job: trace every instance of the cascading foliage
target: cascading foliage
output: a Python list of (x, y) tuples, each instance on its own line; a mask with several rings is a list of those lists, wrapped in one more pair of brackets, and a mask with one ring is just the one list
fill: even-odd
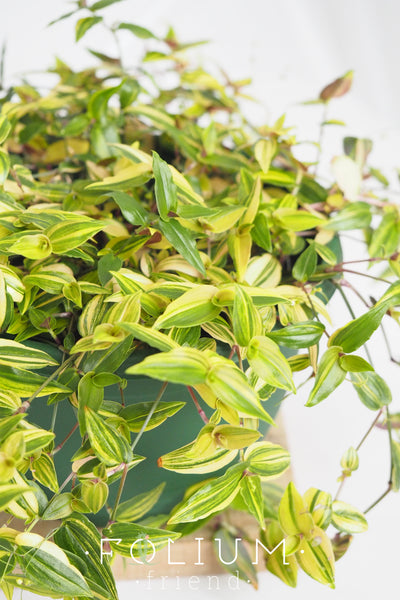
[[(301, 494), (291, 482), (284, 491), (270, 481), (286, 471), (291, 459), (286, 449), (261, 439), (259, 420), (271, 423), (268, 400), (277, 388), (290, 396), (307, 380), (314, 382), (305, 406), (315, 406), (340, 385), (352, 386), (363, 404), (374, 413), (374, 423), (387, 429), (391, 452), (391, 475), (387, 491), (400, 488), (400, 446), (394, 435), (399, 419), (389, 413), (390, 389), (368, 360), (357, 354), (384, 319), (399, 321), (395, 306), (400, 306), (399, 206), (387, 199), (387, 179), (367, 163), (371, 141), (346, 137), (343, 156), (333, 158), (333, 179), (322, 186), (314, 164), (301, 163), (293, 154), (298, 142), (282, 118), (270, 126), (253, 126), (243, 115), (239, 106), (245, 82), (223, 80), (188, 62), (186, 51), (192, 44), (180, 44), (171, 29), (163, 39), (135, 24), (120, 22), (107, 29), (115, 38), (133, 36), (144, 39), (146, 54), (136, 67), (125, 67), (120, 55), (110, 56), (91, 50), (99, 64), (77, 72), (58, 59), (52, 71), (58, 83), (46, 94), (25, 81), (1, 92), (0, 137), (0, 503), (5, 525), (0, 531), (0, 587), (10, 600), (15, 586), (55, 597), (118, 598), (109, 563), (99, 561), (101, 536), (123, 540), (110, 545), (115, 554), (147, 553), (131, 541), (148, 536), (157, 550), (223, 512), (218, 535), (228, 547), (236, 537), (233, 526), (225, 527), (232, 509), (248, 512), (260, 526), (259, 539), (271, 550), (285, 540), (285, 565), (282, 546), (266, 558), (266, 568), (289, 585), (296, 586), (298, 567), (323, 584), (334, 587), (334, 563), (345, 553), (353, 535), (368, 529), (362, 511), (315, 487)], [(121, 503), (126, 478), (135, 478), (135, 466), (146, 458), (138, 454), (141, 436), (178, 412), (185, 402), (161, 402), (168, 382), (187, 387), (199, 413), (199, 434), (192, 442), (158, 458), (160, 468), (185, 473), (206, 474), (207, 480), (187, 490), (185, 498), (163, 519), (143, 519), (163, 494), (163, 485)], [(347, 280), (350, 269), (333, 248), (342, 231), (360, 231), (366, 241), (358, 260), (382, 267), (386, 287), (378, 300), (366, 300), (363, 315), (352, 314), (350, 298), (360, 293)], [(52, 433), (60, 402), (72, 406), (83, 445), (71, 458), (71, 475), (60, 482), (53, 458), (65, 442)], [(153, 402), (135, 404), (123, 396), (126, 381), (115, 372), (136, 349), (152, 348), (147, 357), (127, 371), (162, 381)], [(93, 27), (107, 27), (100, 10), (120, 0), (100, 0), (89, 7), (80, 0), (75, 6), (77, 42)], [(352, 320), (332, 332), (326, 302), (327, 280), (337, 288), (350, 309)], [(351, 72), (324, 88), (317, 100), (326, 107), (351, 88)], [(230, 569), (256, 585), (257, 577), (250, 555), (245, 548)], [(54, 416), (48, 431), (30, 423), (30, 404), (39, 403)], [(341, 462), (342, 482), (358, 468), (358, 448), (347, 448)], [(106, 506), (110, 521), (101, 533), (87, 518)], [(28, 346), (31, 340), (42, 340), (61, 351), (61, 363), (43, 349)], [(46, 538), (34, 532), (37, 523), (60, 519)], [(106, 394), (111, 385), (121, 389), (121, 404), (108, 402)], [(108, 504), (109, 485), (117, 488), (116, 501)], [(228, 358), (217, 351), (221, 343), (232, 349)], [(286, 359), (281, 348), (297, 353)], [(40, 375), (41, 368), (51, 369), (51, 376)], [(208, 419), (204, 407), (213, 409)]]

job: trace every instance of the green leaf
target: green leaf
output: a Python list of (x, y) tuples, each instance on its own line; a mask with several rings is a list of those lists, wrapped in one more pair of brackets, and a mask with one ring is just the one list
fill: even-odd
[[(125, 407), (121, 410), (119, 414), (126, 422), (130, 431), (138, 433), (144, 424), (146, 419), (154, 404), (154, 402), (138, 402)], [(154, 410), (150, 419), (146, 426), (145, 431), (148, 431), (160, 425), (169, 417), (171, 417), (184, 407), (186, 403), (184, 402), (174, 401), (176, 402), (160, 402)]]
[(272, 159), (277, 149), (277, 145), (276, 140), (270, 139), (260, 139), (256, 144), (254, 149), (254, 153), (255, 157), (261, 168), (264, 173), (268, 173), (271, 163)]
[(238, 451), (224, 448), (218, 448), (211, 454), (195, 455), (193, 451), (196, 442), (192, 442), (184, 446), (168, 453), (162, 456), (158, 459), (158, 466), (166, 469), (172, 471), (191, 474), (202, 474), (216, 471), (224, 467), (231, 462), (237, 455)]
[[(30, 371), (14, 367), (2, 366), (0, 372), (0, 389), (15, 392), (22, 397), (28, 397), (35, 393), (40, 386), (46, 381), (46, 378)], [(69, 388), (55, 381), (52, 381), (36, 395), (39, 397), (46, 396), (52, 393), (71, 392)]]
[(256, 569), (252, 562), (252, 558), (248, 552), (244, 544), (238, 540), (237, 532), (222, 526), (213, 533), (214, 549), (219, 559), (220, 555), (224, 559), (223, 567), (234, 576), (239, 578), (247, 583), (250, 583), (256, 590), (258, 587), (258, 581)]
[(143, 39), (148, 39), (152, 38), (157, 39), (155, 35), (152, 32), (145, 28), (134, 24), (128, 23), (121, 23), (118, 25), (118, 29), (128, 30), (132, 33), (137, 37)]
[(175, 327), (192, 327), (196, 325), (200, 325), (217, 317), (221, 309), (213, 301), (217, 288), (211, 285), (198, 285), (191, 289), (169, 304), (164, 312), (156, 321), (154, 325), (156, 329)]
[(195, 241), (189, 231), (181, 225), (178, 220), (171, 218), (168, 222), (160, 220), (158, 225), (162, 233), (177, 251), (182, 256), (196, 269), (202, 274), (205, 275), (205, 269), (200, 255), (195, 243)]
[[(110, 539), (110, 547), (114, 552), (130, 558), (134, 557), (139, 558), (144, 562), (144, 557), (148, 554), (152, 555), (154, 550), (157, 551), (166, 546), (169, 540), (174, 541), (180, 537), (181, 533), (165, 530), (142, 526), (130, 523), (114, 523), (103, 530), (103, 536)], [(151, 545), (145, 542), (151, 541)], [(131, 545), (136, 542), (134, 546)]]
[(109, 194), (119, 207), (125, 219), (132, 225), (146, 225), (149, 219), (149, 213), (137, 199), (122, 191), (113, 191)]
[(291, 587), (296, 587), (297, 583), (297, 573), (298, 569), (296, 559), (291, 555), (288, 556), (284, 555), (281, 543), (284, 538), (284, 533), (279, 525), (278, 521), (273, 520), (269, 522), (265, 531), (261, 531), (261, 542), (267, 547), (271, 554), (266, 554), (266, 564), (267, 570), (282, 580), (283, 582)]
[(167, 335), (152, 328), (144, 326), (138, 323), (121, 323), (121, 328), (133, 334), (135, 338), (162, 352), (166, 352), (178, 347), (177, 343)]
[(374, 371), (373, 367), (364, 359), (361, 357), (353, 355), (346, 355), (339, 358), (339, 363), (342, 369), (351, 372), (355, 372)]
[(4, 150), (0, 149), (0, 186), (4, 185), (8, 175), (10, 167), (10, 160), (9, 156)]
[(21, 425), (25, 428), (21, 430), (23, 434), (25, 445), (25, 453), (28, 455), (33, 454), (37, 451), (45, 447), (54, 440), (55, 434), (51, 431), (46, 430), (24, 422)]
[(244, 465), (238, 465), (228, 469), (225, 474), (218, 478), (214, 479), (210, 482), (203, 485), (174, 511), (168, 522), (170, 524), (195, 521), (202, 519), (216, 512), (220, 512), (230, 504), (239, 491)]
[(48, 229), (46, 233), (52, 245), (53, 251), (56, 254), (63, 254), (67, 253), (71, 250), (78, 247), (104, 228), (104, 223), (90, 219), (83, 221), (64, 221), (57, 223)]
[(11, 502), (17, 499), (25, 493), (31, 491), (30, 487), (26, 485), (10, 484), (0, 484), (0, 510), (5, 510)]
[(285, 326), (285, 327), (266, 333), (267, 337), (279, 344), (291, 348), (300, 349), (309, 347), (318, 343), (325, 330), (325, 326), (321, 323), (317, 321), (304, 321)]
[(214, 394), (223, 402), (243, 415), (260, 418), (268, 423), (273, 424), (273, 420), (267, 412), (263, 408), (256, 392), (250, 385), (244, 373), (231, 361), (219, 357), (214, 362), (207, 375), (206, 383)]
[(209, 363), (204, 353), (196, 349), (188, 347), (182, 347), (148, 356), (140, 363), (128, 368), (126, 372), (131, 375), (136, 374), (143, 375), (164, 381), (168, 381), (172, 383), (180, 383), (186, 385), (193, 385), (201, 383), (205, 383), (209, 368)]
[(317, 265), (317, 254), (313, 245), (309, 245), (300, 255), (297, 259), (293, 267), (292, 272), (293, 277), (298, 281), (302, 282), (306, 282), (314, 273), (316, 269)]
[(274, 211), (273, 216), (278, 222), (281, 227), (290, 231), (294, 231), (294, 232), (307, 230), (309, 229), (313, 229), (318, 226), (324, 226), (326, 221), (320, 215), (309, 212), (305, 210), (298, 210), (283, 206)]
[(400, 443), (392, 440), (391, 447), (391, 458), (393, 463), (391, 476), (392, 486), (392, 490), (397, 493), (400, 489)]
[(314, 526), (312, 537), (306, 538), (302, 538), (299, 549), (296, 553), (296, 559), (301, 569), (311, 577), (321, 583), (334, 588), (335, 584), (334, 573), (334, 565), (335, 561), (331, 542), (324, 530)]
[(89, 8), (92, 11), (94, 11), (102, 9), (107, 7), (111, 5), (123, 1), (121, 0), (98, 0), (92, 4)]
[(34, 479), (52, 491), (56, 493), (59, 488), (58, 481), (53, 458), (48, 454), (43, 451), (38, 458), (32, 462), (31, 469), (32, 474)]
[(290, 455), (288, 451), (280, 446), (266, 441), (262, 441), (251, 444), (245, 452), (244, 459), (249, 463), (248, 470), (264, 478), (269, 477), (275, 477), (281, 474), (287, 470), (290, 464)]
[(111, 569), (107, 560), (99, 561), (99, 550), (101, 546), (101, 537), (100, 533), (93, 523), (84, 515), (74, 514), (64, 520), (62, 524), (54, 534), (54, 538), (57, 544), (66, 551), (70, 552), (80, 558), (87, 567), (86, 578), (88, 582), (92, 581), (105, 590), (105, 595), (113, 600), (118, 600), (118, 596), (113, 575)]
[(313, 520), (310, 513), (308, 511), (305, 502), (297, 490), (292, 481), (287, 486), (280, 503), (279, 508), (279, 522), (284, 532), (288, 535), (294, 535), (303, 534), (306, 536), (311, 532), (314, 526)]
[(153, 508), (158, 501), (165, 487), (165, 482), (163, 482), (149, 491), (135, 496), (128, 500), (118, 505), (118, 506), (115, 516), (115, 520), (119, 522), (136, 521), (142, 517)]
[(328, 527), (331, 521), (332, 511), (332, 498), (330, 494), (321, 490), (314, 488), (310, 488), (303, 496), (304, 500), (316, 526), (317, 526), (324, 530)]
[(107, 424), (95, 411), (88, 407), (85, 407), (85, 419), (87, 431), (91, 445), (97, 457), (107, 465), (111, 466), (129, 462), (133, 456), (129, 445), (125, 438), (121, 436), (115, 428)]
[(296, 394), (296, 389), (292, 377), (292, 372), (289, 364), (285, 356), (281, 353), (277, 344), (266, 336), (257, 336), (252, 339), (248, 345), (247, 358), (254, 372), (265, 382), (273, 386), (289, 390)]
[(95, 25), (103, 20), (101, 16), (94, 16), (92, 17), (88, 17), (79, 19), (76, 24), (75, 31), (75, 38), (78, 42), (86, 33), (90, 29)]
[(47, 353), (41, 350), (31, 348), (15, 341), (6, 339), (0, 339), (0, 365), (12, 367), (16, 366), (23, 369), (26, 366), (32, 369), (39, 369), (49, 365), (54, 366), (58, 365), (57, 361)]
[(324, 229), (326, 229), (340, 232), (341, 231), (357, 229), (363, 229), (368, 227), (371, 221), (372, 216), (371, 211), (371, 206), (365, 202), (358, 201), (349, 203), (332, 218), (324, 223)]
[(54, 495), (47, 505), (45, 509), (41, 515), (41, 519), (46, 520), (53, 520), (60, 519), (64, 518), (68, 516), (72, 513), (72, 505), (73, 495), (69, 492)]
[(390, 404), (392, 400), (392, 395), (390, 389), (382, 377), (373, 371), (366, 372), (352, 372), (350, 375), (353, 386), (364, 405), (371, 410), (379, 410), (386, 405)]
[(340, 365), (339, 359), (342, 352), (342, 348), (337, 346), (332, 346), (323, 355), (317, 369), (314, 386), (307, 402), (304, 406), (314, 406), (326, 398), (342, 383), (346, 376), (346, 372)]
[(237, 341), (240, 346), (247, 346), (253, 337), (261, 334), (263, 328), (261, 316), (259, 312), (255, 307), (252, 299), (247, 293), (244, 287), (237, 285), (235, 288), (235, 294), (232, 315), (232, 319), (233, 331)]
[(240, 493), (246, 505), (249, 512), (258, 522), (261, 528), (265, 529), (264, 512), (264, 506), (263, 497), (260, 478), (257, 476), (244, 476), (240, 483)]
[(173, 181), (171, 172), (167, 163), (161, 159), (157, 152), (153, 151), (153, 171), (155, 179), (155, 194), (158, 211), (162, 220), (168, 220), (169, 212), (176, 212), (177, 204), (177, 195), (176, 186)]
[(351, 505), (341, 501), (334, 501), (332, 505), (332, 523), (334, 527), (340, 531), (351, 534), (365, 532), (368, 528), (368, 524), (364, 515), (354, 507)]
[(55, 544), (46, 540), (37, 534), (29, 533), (23, 533), (16, 536), (15, 542), (18, 546), (17, 554), (18, 560), (27, 576), (42, 587), (45, 591), (49, 591), (58, 594), (72, 596), (87, 596), (90, 592), (89, 588), (80, 572), (69, 561), (64, 551)]
[(9, 120), (6, 115), (2, 115), (1, 117), (0, 115), (0, 144), (2, 144), (7, 138), (11, 130), (11, 124)]

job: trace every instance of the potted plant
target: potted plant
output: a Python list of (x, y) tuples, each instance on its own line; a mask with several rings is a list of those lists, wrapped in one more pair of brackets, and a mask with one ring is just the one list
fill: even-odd
[[(267, 569), (294, 587), (298, 568), (323, 584), (334, 586), (334, 562), (344, 554), (354, 534), (367, 529), (366, 517), (356, 508), (314, 487), (301, 495), (292, 482), (282, 491), (269, 482), (289, 468), (288, 450), (262, 439), (281, 401), (311, 378), (315, 382), (305, 405), (311, 407), (326, 399), (348, 376), (362, 401), (374, 413), (374, 423), (386, 428), (390, 440), (392, 477), (387, 490), (399, 488), (400, 446), (392, 434), (389, 387), (358, 352), (387, 315), (397, 320), (395, 306), (399, 304), (399, 208), (368, 189), (368, 179), (388, 184), (382, 174), (366, 164), (370, 141), (345, 138), (345, 154), (333, 160), (334, 181), (322, 186), (313, 165), (302, 163), (293, 155), (297, 140), (281, 118), (272, 127), (251, 125), (241, 113), (239, 103), (244, 82), (221, 81), (190, 62), (172, 30), (162, 39), (136, 24), (121, 22), (109, 28), (114, 36), (133, 35), (150, 41), (142, 63), (134, 71), (125, 67), (121, 58), (92, 51), (100, 65), (77, 72), (58, 59), (53, 70), (59, 81), (48, 95), (25, 82), (4, 92), (1, 101), (0, 210), (0, 507), (7, 514), (0, 535), (0, 586), (9, 599), (15, 586), (55, 597), (117, 598), (112, 572), (102, 553), (142, 558), (218, 516), (215, 527), (226, 548), (233, 547), (238, 533), (224, 516), (226, 508), (248, 512), (260, 526), (259, 542), (274, 553), (266, 554)], [(391, 276), (385, 293), (337, 331), (330, 331), (326, 304), (335, 289), (349, 302), (339, 239), (341, 231), (362, 230), (368, 247), (359, 260), (386, 266)], [(101, 0), (89, 6), (78, 1), (77, 42), (91, 27), (105, 25), (100, 9), (118, 0)], [(318, 101), (325, 104), (349, 91), (350, 73), (324, 88)], [(254, 583), (257, 576), (245, 547), (229, 567)], [(357, 449), (350, 448), (341, 459), (343, 482), (358, 466)], [(45, 538), (34, 527), (58, 519)]]

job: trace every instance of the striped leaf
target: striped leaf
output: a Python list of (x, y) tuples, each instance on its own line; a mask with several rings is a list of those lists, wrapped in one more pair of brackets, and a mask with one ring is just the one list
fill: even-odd
[[(17, 394), (23, 398), (31, 396), (46, 380), (46, 378), (30, 371), (14, 367), (2, 366), (0, 372), (0, 389), (17, 393)], [(46, 396), (52, 393), (57, 393), (64, 392), (68, 393), (72, 391), (65, 386), (52, 380), (48, 385), (38, 393), (38, 397)]]
[(213, 429), (212, 434), (213, 439), (218, 443), (218, 445), (228, 449), (240, 449), (248, 446), (257, 440), (262, 435), (258, 430), (244, 427), (227, 424), (221, 424), (223, 425), (218, 425)]
[(20, 368), (28, 367), (31, 369), (39, 369), (43, 367), (51, 365), (53, 366), (58, 364), (55, 359), (45, 352), (40, 350), (31, 348), (15, 341), (6, 339), (0, 339), (0, 365), (4, 365), (12, 367), (17, 366)]
[(215, 318), (220, 313), (220, 308), (213, 303), (213, 297), (217, 291), (216, 287), (209, 285), (199, 285), (194, 288), (186, 292), (169, 304), (164, 312), (157, 320), (153, 326), (157, 329), (175, 327), (192, 327), (196, 325), (200, 325)]
[(262, 333), (263, 328), (261, 316), (259, 312), (255, 307), (252, 298), (247, 294), (246, 289), (242, 286), (237, 285), (235, 289), (235, 294), (232, 315), (232, 319), (233, 331), (237, 341), (240, 346), (247, 346), (252, 338)]
[(51, 243), (54, 254), (65, 254), (84, 243), (90, 238), (103, 229), (105, 225), (103, 222), (90, 219), (79, 221), (62, 221), (54, 225), (47, 230), (46, 233)]
[(35, 426), (29, 423), (23, 422), (21, 425), (21, 430), (23, 434), (25, 445), (25, 454), (30, 455), (37, 451), (42, 449), (52, 442), (54, 439), (55, 435), (52, 431), (48, 431)]
[(192, 442), (184, 446), (168, 453), (162, 456), (158, 459), (158, 466), (171, 471), (193, 474), (203, 474), (213, 472), (218, 470), (229, 464), (237, 455), (238, 451), (221, 448), (217, 448), (214, 453), (200, 456), (195, 456), (192, 451), (196, 442)]
[(125, 296), (118, 302), (111, 306), (104, 318), (105, 322), (113, 324), (130, 323), (136, 323), (139, 321), (141, 310), (140, 298), (142, 293), (138, 292), (133, 294), (129, 294)]
[(2, 443), (8, 436), (18, 425), (25, 415), (19, 414), (11, 415), (7, 417), (0, 418), (0, 443)]
[(163, 482), (148, 492), (137, 495), (130, 499), (120, 504), (117, 509), (115, 516), (115, 520), (119, 522), (127, 522), (136, 521), (142, 517), (152, 509), (158, 501), (165, 487), (165, 482)]
[(284, 533), (276, 520), (272, 520), (268, 524), (265, 531), (261, 531), (261, 542), (267, 547), (271, 554), (266, 554), (265, 558), (267, 570), (276, 576), (291, 587), (296, 587), (297, 583), (297, 577), (298, 567), (295, 557), (291, 555), (289, 556), (283, 554), (283, 549), (281, 543), (284, 538)]
[(296, 389), (293, 381), (291, 368), (285, 356), (281, 353), (277, 344), (266, 336), (256, 336), (249, 342), (247, 353), (247, 359), (254, 372), (266, 383), (272, 386), (289, 390), (296, 394)]
[(244, 457), (248, 464), (249, 471), (254, 473), (263, 477), (275, 477), (286, 471), (290, 464), (290, 455), (288, 451), (280, 446), (273, 444), (270, 442), (263, 441), (261, 442), (256, 442), (247, 448)]
[(118, 596), (113, 575), (107, 560), (99, 561), (99, 550), (101, 546), (101, 537), (100, 533), (93, 523), (91, 523), (87, 517), (81, 514), (74, 514), (63, 520), (62, 526), (57, 529), (54, 535), (55, 542), (64, 550), (73, 554), (82, 560), (86, 566), (87, 570), (85, 575), (90, 587), (92, 581), (105, 591), (105, 596), (113, 600), (118, 600)]
[(249, 553), (245, 545), (240, 541), (238, 542), (237, 532), (232, 528), (222, 526), (213, 533), (214, 550), (218, 558), (223, 558), (224, 562), (222, 566), (235, 577), (249, 583), (256, 589), (258, 589), (258, 581), (256, 569), (252, 562), (252, 558)]
[(250, 386), (246, 377), (242, 371), (231, 361), (219, 357), (212, 360), (212, 365), (207, 375), (206, 382), (211, 391), (223, 402), (240, 413), (248, 416), (262, 419), (268, 423), (273, 424), (273, 420), (270, 416), (264, 409), (261, 404), (258, 396), (254, 389)]
[(287, 535), (295, 535), (302, 534), (306, 536), (313, 530), (314, 524), (313, 520), (302, 497), (297, 490), (293, 482), (290, 482), (286, 488), (279, 506), (279, 521), (282, 528)]
[[(145, 422), (149, 413), (152, 409), (154, 405), (154, 402), (143, 402), (141, 403), (135, 403), (125, 407), (120, 411), (119, 416), (125, 420), (128, 426), (130, 431), (138, 433), (141, 429)], [(172, 416), (184, 407), (186, 403), (177, 401), (173, 402), (160, 402), (154, 410), (150, 419), (146, 426), (145, 431), (148, 431), (162, 424), (167, 418)]]
[(122, 463), (128, 463), (133, 457), (132, 452), (128, 443), (115, 428), (109, 425), (93, 410), (85, 406), (85, 419), (87, 431), (91, 446), (97, 457), (108, 466), (118, 465)]
[(325, 530), (331, 522), (332, 512), (332, 498), (330, 494), (321, 490), (314, 488), (310, 488), (304, 495), (303, 497), (308, 509), (312, 516), (315, 525)]
[(371, 410), (379, 410), (384, 406), (390, 404), (392, 400), (392, 395), (390, 389), (382, 377), (372, 371), (366, 371), (364, 372), (356, 372), (350, 373), (350, 378), (359, 398), (364, 405)]
[(346, 375), (346, 371), (341, 368), (339, 361), (340, 354), (342, 353), (342, 347), (332, 346), (323, 354), (317, 369), (314, 386), (307, 402), (305, 406), (314, 406), (323, 400), (331, 394), (333, 390), (337, 388), (343, 381)]
[(42, 536), (32, 533), (21, 533), (14, 539), (18, 547), (17, 554), (18, 560), (26, 575), (45, 590), (56, 594), (72, 596), (87, 596), (90, 592), (89, 588), (84, 578), (77, 568), (70, 563), (67, 556), (64, 551), (55, 544), (46, 540)]
[(332, 524), (341, 532), (352, 534), (365, 532), (368, 528), (368, 523), (363, 513), (351, 505), (341, 501), (334, 501), (332, 505)]
[(30, 487), (26, 485), (15, 484), (11, 483), (5, 484), (0, 484), (0, 510), (4, 510), (8, 508), (11, 502), (16, 500), (20, 497), (25, 493), (30, 491)]
[(244, 476), (240, 483), (240, 493), (245, 503), (249, 513), (257, 520), (262, 530), (265, 528), (264, 511), (264, 504), (262, 491), (260, 478), (257, 476)]
[[(181, 534), (176, 532), (137, 525), (132, 523), (114, 523), (103, 530), (103, 536), (110, 539), (110, 547), (114, 552), (130, 558), (134, 557), (144, 562), (146, 555), (153, 554), (154, 549), (157, 551), (166, 546), (169, 540), (173, 541), (179, 538)], [(146, 543), (147, 539), (152, 544)]]
[(163, 220), (167, 220), (169, 211), (176, 212), (177, 204), (177, 196), (176, 187), (173, 181), (171, 172), (166, 162), (160, 158), (157, 152), (153, 151), (153, 170), (155, 181), (155, 194), (157, 206), (159, 214)]
[(167, 352), (162, 352), (148, 356), (140, 363), (128, 368), (126, 372), (131, 375), (143, 375), (164, 381), (168, 381), (172, 383), (178, 383), (186, 385), (192, 385), (205, 383), (209, 367), (209, 362), (204, 353), (196, 349), (187, 347), (182, 347), (171, 350)]
[(314, 526), (311, 538), (302, 538), (299, 549), (296, 553), (296, 559), (301, 569), (311, 577), (322, 584), (328, 585), (332, 588), (335, 588), (334, 565), (335, 561), (331, 542), (324, 530)]
[(154, 348), (158, 349), (162, 352), (166, 352), (180, 346), (171, 338), (165, 334), (149, 327), (146, 327), (138, 323), (121, 323), (121, 328), (130, 333), (133, 334), (134, 338), (143, 342)]
[(40, 483), (49, 489), (56, 493), (58, 491), (59, 487), (53, 458), (50, 455), (43, 452), (40, 457), (33, 461), (30, 468), (33, 478)]
[(168, 522), (169, 524), (173, 524), (196, 521), (204, 518), (227, 507), (232, 501), (240, 490), (240, 483), (243, 473), (244, 465), (238, 465), (228, 469), (225, 474), (203, 485), (174, 511)]

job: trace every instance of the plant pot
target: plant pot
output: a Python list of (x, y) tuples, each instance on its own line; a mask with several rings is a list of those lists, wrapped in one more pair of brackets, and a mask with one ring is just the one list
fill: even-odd
[[(134, 452), (147, 458), (129, 472), (123, 493), (122, 500), (147, 491), (164, 481), (166, 485), (161, 498), (153, 509), (152, 514), (161, 514), (168, 513), (176, 503), (181, 500), (187, 487), (210, 476), (208, 475), (184, 475), (157, 467), (157, 461), (160, 456), (194, 440), (203, 424), (195, 406), (186, 388), (176, 384), (168, 384), (163, 396), (164, 402), (179, 401), (186, 402), (185, 406), (173, 416), (157, 427), (143, 434)], [(125, 373), (127, 368), (142, 361), (150, 352), (140, 348), (135, 351), (122, 365), (117, 371), (118, 375), (127, 379), (127, 386), (124, 391), (125, 400), (127, 405), (137, 402), (149, 402), (155, 400), (162, 383), (144, 376), (130, 376)], [(60, 451), (55, 454), (54, 458), (60, 484), (70, 475), (70, 458), (82, 443), (78, 430), (68, 440)], [(55, 427), (56, 445), (63, 441), (76, 422), (76, 418), (73, 407), (67, 402), (60, 402), (57, 408), (57, 415)], [(34, 400), (30, 409), (30, 418), (33, 423), (47, 429), (51, 427), (52, 408), (43, 405), (47, 400), (46, 396)], [(277, 390), (267, 401), (266, 408), (273, 418), (277, 413), (285, 391)], [(60, 360), (62, 354), (52, 344), (30, 341), (27, 345), (43, 350)], [(105, 399), (117, 402), (121, 400), (119, 388), (115, 385), (106, 388)], [(106, 509), (91, 517), (98, 526), (104, 525), (108, 520)], [(110, 488), (110, 499), (111, 505), (119, 484), (112, 484)], [(230, 348), (219, 345), (218, 350), (219, 354), (228, 355)], [(267, 423), (261, 422), (260, 431), (265, 435), (269, 427)], [(284, 348), (285, 357), (293, 355), (293, 351)], [(207, 416), (211, 415), (212, 409), (203, 405)], [(219, 472), (214, 472), (213, 476), (223, 472), (224, 468)], [(52, 372), (41, 372), (46, 375)]]
[[(182, 385), (168, 384), (163, 396), (163, 402), (182, 401), (186, 402), (185, 406), (173, 416), (154, 429), (146, 432), (141, 438), (134, 452), (147, 458), (129, 472), (124, 488), (122, 500), (147, 491), (164, 481), (166, 485), (160, 499), (149, 514), (167, 514), (182, 498), (188, 486), (211, 476), (175, 473), (158, 467), (157, 461), (160, 456), (194, 440), (203, 424), (195, 406), (186, 388)], [(154, 401), (162, 385), (159, 381), (143, 376), (127, 375), (125, 371), (128, 367), (141, 361), (150, 353), (155, 352), (150, 349), (137, 349), (116, 371), (119, 376), (127, 379), (127, 386), (124, 392), (126, 404)], [(69, 476), (71, 467), (70, 459), (81, 443), (79, 431), (75, 431), (54, 458), (60, 484)], [(57, 415), (55, 428), (56, 444), (62, 442), (77, 422), (74, 409), (69, 402), (60, 402), (57, 408)], [(34, 400), (30, 409), (30, 418), (33, 423), (46, 429), (50, 429), (53, 411), (51, 407), (45, 408), (46, 396)], [(275, 418), (285, 392), (277, 389), (264, 405), (271, 416)], [(27, 341), (27, 345), (44, 350), (61, 361), (61, 352), (50, 343)], [(105, 399), (117, 402), (121, 401), (119, 388), (114, 385), (106, 388)], [(322, 298), (326, 301), (332, 297), (336, 287), (329, 281), (325, 281), (321, 287)], [(98, 526), (104, 526), (108, 520), (108, 512), (104, 509), (91, 517)], [(334, 238), (329, 246), (336, 254), (338, 261), (342, 259), (341, 247), (338, 238)], [(218, 343), (218, 353), (228, 356), (231, 349), (226, 345)], [(113, 502), (119, 485), (113, 484), (110, 488), (109, 504)], [(260, 422), (260, 432), (265, 435), (269, 427), (268, 423)], [(297, 352), (286, 348), (280, 349), (287, 358)], [(206, 414), (210, 415), (213, 410), (203, 404)], [(226, 469), (211, 473), (216, 477)], [(50, 370), (43, 370), (43, 374), (51, 374)]]

